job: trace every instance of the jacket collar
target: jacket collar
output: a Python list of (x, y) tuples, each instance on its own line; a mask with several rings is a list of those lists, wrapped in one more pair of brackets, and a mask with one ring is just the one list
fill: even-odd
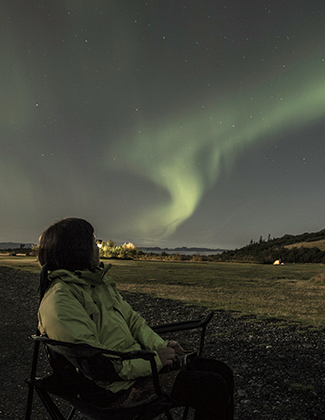
[(48, 279), (52, 282), (54, 280), (59, 278), (63, 281), (67, 283), (84, 284), (93, 285), (105, 283), (107, 282), (107, 277), (104, 282), (104, 277), (106, 276), (107, 272), (111, 267), (111, 264), (109, 264), (104, 268), (97, 267), (99, 268), (94, 272), (87, 270), (78, 270), (74, 272), (68, 271), (70, 270), (61, 269), (53, 271), (48, 275)]

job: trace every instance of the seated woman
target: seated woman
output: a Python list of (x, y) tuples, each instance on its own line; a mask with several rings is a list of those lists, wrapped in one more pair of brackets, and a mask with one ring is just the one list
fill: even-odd
[[(185, 354), (182, 348), (175, 340), (165, 341), (148, 326), (145, 321), (119, 294), (112, 278), (108, 276), (108, 268), (100, 268), (99, 251), (95, 238), (93, 225), (83, 219), (67, 218), (54, 223), (43, 232), (40, 238), (38, 257), (41, 265), (46, 265), (49, 272), (47, 288), (39, 308), (39, 331), (52, 339), (74, 343), (83, 343), (106, 349), (124, 352), (143, 349), (155, 352), (157, 368), (161, 376), (164, 391), (182, 405), (188, 405), (196, 409), (195, 419), (233, 420), (233, 394), (234, 388), (232, 372), (228, 366), (216, 360), (199, 357), (193, 360), (186, 370), (169, 371), (168, 367), (172, 365), (176, 355)], [(99, 391), (95, 397), (90, 391), (88, 398), (100, 405), (127, 405), (134, 402), (153, 391), (149, 378), (151, 374), (150, 362), (141, 359), (127, 360), (119, 364), (109, 360), (103, 356), (88, 369), (88, 377), (93, 381)]]

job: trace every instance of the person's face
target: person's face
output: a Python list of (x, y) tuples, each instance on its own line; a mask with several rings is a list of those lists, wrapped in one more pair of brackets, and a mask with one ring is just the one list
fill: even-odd
[(99, 253), (99, 247), (97, 245), (95, 236), (94, 235), (93, 244), (93, 254), (91, 259), (91, 263), (92, 267), (90, 268), (94, 268), (98, 266), (100, 262)]

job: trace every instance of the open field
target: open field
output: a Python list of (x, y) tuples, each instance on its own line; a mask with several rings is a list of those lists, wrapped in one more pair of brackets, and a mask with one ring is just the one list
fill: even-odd
[[(279, 267), (256, 265), (233, 264), (167, 263), (124, 261), (113, 261), (112, 274), (116, 279), (124, 297), (151, 325), (200, 317), (207, 309), (204, 302), (210, 307), (221, 308), (232, 307), (243, 312), (217, 310), (207, 330), (205, 354), (227, 363), (233, 370), (235, 378), (235, 420), (324, 420), (325, 407), (324, 355), (325, 331), (322, 311), (324, 296), (324, 267), (319, 265), (296, 265)], [(5, 420), (23, 419), (26, 405), (27, 389), (24, 380), (29, 376), (33, 344), (28, 336), (35, 332), (38, 301), (39, 266), (34, 258), (2, 257), (0, 261), (0, 333), (2, 338), (0, 366), (0, 379), (2, 386), (0, 409), (0, 418)], [(186, 349), (195, 349), (199, 337), (186, 331), (165, 339), (177, 339)], [(33, 420), (49, 420), (36, 395), (33, 406)], [(289, 314), (295, 309), (299, 316), (282, 314), (286, 308), (282, 301), (278, 304), (275, 297), (278, 288), (284, 299), (291, 292), (291, 303), (287, 305)], [(49, 371), (46, 355), (42, 352), (38, 367), (38, 374), (43, 375)], [(153, 295), (170, 296), (184, 301), (157, 298)], [(273, 314), (279, 312), (281, 318), (274, 318)], [(312, 317), (308, 313), (308, 307), (313, 309)], [(137, 292), (141, 290), (148, 291), (151, 295)], [(202, 306), (188, 304), (191, 300)], [(2, 265), (20, 268), (15, 270)], [(255, 316), (259, 307), (260, 317)], [(80, 420), (88, 417), (77, 416)]]
[(36, 273), (40, 271), (40, 267), (37, 260), (35, 256), (25, 256), (21, 255), (15, 256), (11, 256), (8, 254), (0, 254), (0, 266), (5, 266), (15, 268), (32, 272)]
[[(153, 296), (180, 300), (186, 303), (205, 306), (214, 309), (238, 312), (238, 315), (256, 315), (263, 318), (281, 318), (292, 321), (301, 321), (319, 327), (325, 324), (325, 267), (321, 264), (291, 264), (280, 266), (249, 264), (161, 262), (122, 260), (110, 260), (103, 263), (112, 262), (111, 275), (116, 281), (119, 289), (125, 291), (147, 293)], [(33, 272), (39, 272), (39, 267), (35, 257), (22, 257), (0, 256), (0, 265), (12, 267)]]

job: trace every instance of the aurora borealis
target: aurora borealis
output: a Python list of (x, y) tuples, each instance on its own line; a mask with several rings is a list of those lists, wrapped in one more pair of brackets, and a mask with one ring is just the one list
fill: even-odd
[(276, 1), (128, 1), (115, 2), (94, 1), (26, 2), (20, 1), (1, 5), (2, 54), (1, 83), (1, 216), (0, 241), (36, 242), (41, 231), (55, 219), (71, 216), (83, 217), (94, 223), (98, 236), (118, 242), (132, 241), (137, 245), (222, 247), (231, 248), (243, 246), (252, 239), (321, 230), (324, 226), (325, 80), (325, 5), (321, 0), (288, 2)]

